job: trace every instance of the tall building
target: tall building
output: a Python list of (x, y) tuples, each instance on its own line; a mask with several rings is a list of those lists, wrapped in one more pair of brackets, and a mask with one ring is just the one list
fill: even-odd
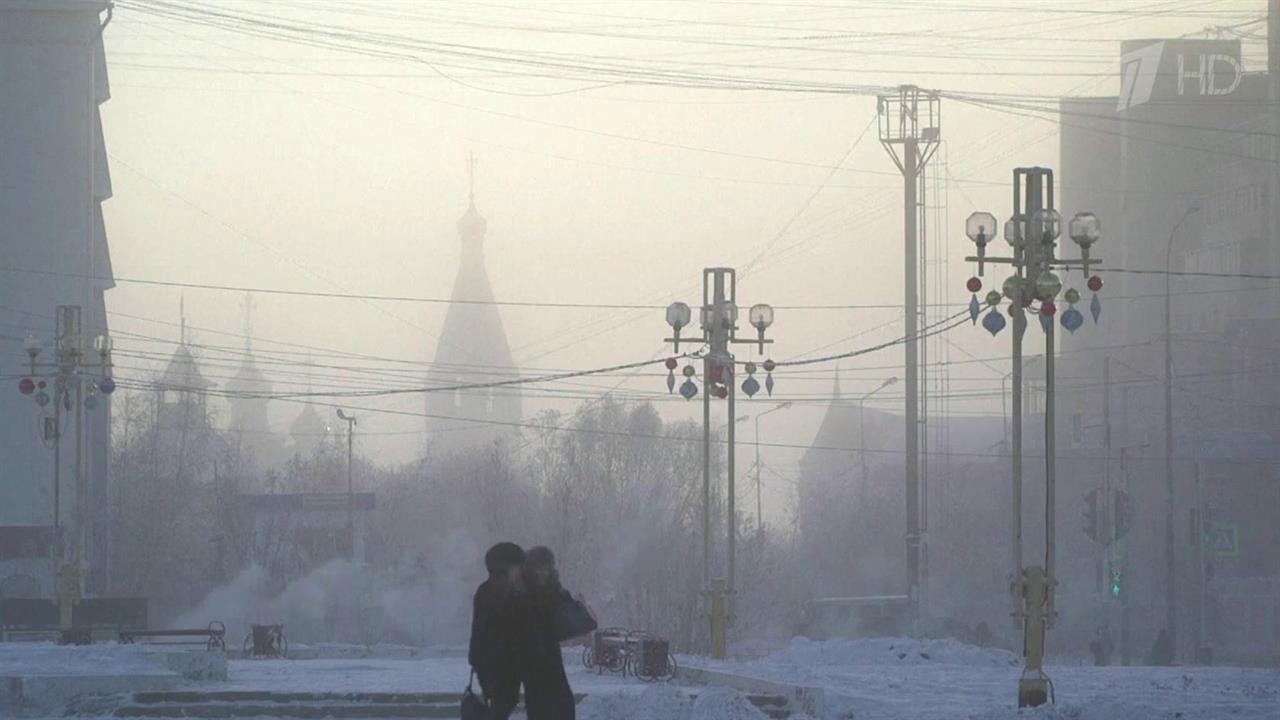
[[(1275, 284), (1232, 275), (1280, 273), (1280, 239), (1277, 235), (1276, 75), (1246, 69), (1239, 40), (1145, 39), (1123, 43), (1120, 96), (1062, 101), (1060, 208), (1064, 216), (1091, 210), (1103, 220), (1103, 239), (1096, 249), (1107, 265), (1145, 273), (1105, 272), (1102, 321), (1065, 341), (1059, 372), (1059, 403), (1061, 502), (1071, 509), (1093, 488), (1124, 488), (1134, 497), (1134, 522), (1119, 554), (1130, 558), (1124, 586), (1137, 656), (1169, 622), (1171, 600), (1181, 660), (1193, 659), (1197, 648), (1213, 647), (1219, 658), (1247, 661), (1269, 658), (1280, 639), (1280, 534), (1272, 510), (1280, 504), (1280, 393), (1274, 349), (1280, 345), (1280, 294)], [(1172, 366), (1173, 443), (1165, 442), (1165, 366)], [(1165, 329), (1166, 290), (1171, 315), (1170, 332)], [(1117, 617), (1121, 610), (1103, 606), (1100, 615)], [(1165, 471), (1165, 450), (1172, 451), (1171, 475)], [(1199, 276), (1165, 276), (1166, 269)], [(1170, 482), (1174, 489), (1172, 514), (1168, 510)], [(1109, 571), (1120, 571), (1120, 561), (1111, 558)], [(1221, 547), (1206, 545), (1223, 533)]]
[[(0, 365), (10, 377), (26, 372), (21, 337), (32, 334), (50, 343), (54, 329), (54, 312), (58, 305), (80, 305), (86, 338), (107, 332), (103, 294), (114, 285), (100, 204), (112, 194), (98, 106), (110, 97), (102, 41), (106, 0), (0, 1), (0, 183), (0, 250), (6, 269), (0, 277)], [(43, 441), (42, 412), (8, 384), (0, 394), (0, 451), (6, 470), (0, 477), (0, 525), (6, 528), (0, 548), (0, 587), (5, 583), (7, 559), (22, 560), (30, 548), (46, 546), (53, 510), (53, 452)], [(104, 401), (86, 417), (87, 479), (91, 506), (97, 508), (86, 531), (88, 571), (86, 590), (93, 593), (104, 586), (107, 533), (107, 468), (110, 404)], [(24, 585), (38, 585), (42, 594), (52, 590), (47, 571)], [(62, 518), (68, 518), (74, 493), (64, 484)], [(62, 467), (71, 467), (74, 443), (63, 442)]]
[[(468, 208), (456, 225), (461, 245), (458, 270), (449, 305), (427, 381), (429, 387), (447, 387), (481, 384), (516, 378), (518, 374), (485, 265), (484, 246), (488, 223), (477, 210), (473, 186)], [(449, 449), (491, 442), (503, 434), (514, 432), (522, 417), (522, 398), (518, 387), (461, 389), (448, 392), (426, 393), (428, 441), (435, 447)]]

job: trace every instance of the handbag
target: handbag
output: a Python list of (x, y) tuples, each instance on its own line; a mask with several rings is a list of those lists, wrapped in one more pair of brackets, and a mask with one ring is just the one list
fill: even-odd
[(485, 720), (489, 714), (489, 706), (485, 699), (475, 694), (473, 688), (475, 673), (473, 668), (466, 688), (463, 693), (460, 704), (460, 714), (461, 720)]
[(583, 602), (570, 598), (561, 603), (556, 612), (554, 619), (554, 624), (558, 642), (562, 642), (587, 635), (598, 628), (598, 624)]

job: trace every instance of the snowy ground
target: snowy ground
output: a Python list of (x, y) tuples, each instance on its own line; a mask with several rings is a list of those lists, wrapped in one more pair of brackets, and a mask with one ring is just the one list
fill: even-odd
[(907, 639), (841, 640), (819, 642), (797, 639), (788, 647), (757, 660), (741, 662), (717, 662), (685, 657), (682, 662), (772, 680), (826, 688), (829, 714), (835, 718), (850, 712), (856, 720), (1000, 720), (1004, 718), (1049, 718), (1069, 720), (1280, 720), (1280, 672), (1273, 669), (1198, 667), (1178, 668), (1049, 666), (1048, 673), (1056, 687), (1058, 707), (1030, 713), (1016, 713), (1016, 683), (1021, 671), (1018, 657), (1001, 650), (973, 648), (954, 641), (916, 641)]
[[(858, 720), (1280, 720), (1280, 670), (1208, 667), (1175, 668), (1050, 666), (1049, 673), (1056, 686), (1058, 706), (1025, 713), (1015, 711), (1015, 689), (1021, 663), (1012, 654), (999, 650), (973, 648), (951, 641), (918, 641), (898, 639), (814, 642), (798, 639), (786, 647), (755, 660), (718, 662), (689, 657), (681, 662), (770, 680), (825, 688), (829, 720), (850, 716)], [(350, 657), (307, 660), (232, 660), (227, 683), (190, 683), (186, 686), (217, 690), (424, 692), (459, 692), (468, 682), (466, 660), (457, 653), (406, 658)], [(579, 720), (759, 720), (760, 716), (735, 694), (699, 689), (697, 702), (677, 686), (650, 686), (632, 679), (595, 675), (577, 664), (575, 652), (568, 668), (574, 690), (589, 695), (580, 708)], [(106, 645), (89, 648), (64, 648), (34, 644), (0, 644), (0, 676), (114, 673), (148, 667), (137, 648)]]

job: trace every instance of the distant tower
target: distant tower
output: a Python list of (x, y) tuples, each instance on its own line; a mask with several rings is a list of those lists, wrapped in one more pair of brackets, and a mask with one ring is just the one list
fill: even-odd
[[(312, 402), (308, 399), (303, 408), (290, 425), (289, 431), (292, 442), (291, 454), (299, 456), (305, 459), (314, 455), (331, 432), (331, 427), (321, 416)], [(312, 364), (310, 356), (308, 356), (307, 367), (307, 392), (310, 393), (312, 388), (310, 375)]]
[[(476, 209), (474, 189), (475, 158), (469, 155), (468, 164), (470, 183), (469, 206), (457, 224), (461, 244), (459, 267), (434, 359), (428, 377), (428, 386), (445, 386), (479, 384), (516, 378), (517, 373), (501, 317), (494, 302), (494, 295), (485, 266), (483, 245), (488, 224)], [(428, 441), (440, 448), (463, 447), (491, 441), (501, 434), (514, 432), (522, 417), (522, 398), (518, 387), (431, 393), (426, 394)]]
[(255, 362), (252, 344), (252, 295), (247, 293), (243, 301), (245, 342), (243, 360), (236, 373), (226, 386), (231, 396), (228, 403), (230, 411), (229, 429), (233, 434), (233, 446), (239, 447), (242, 457), (251, 458), (264, 468), (274, 464), (276, 443), (271, 433), (268, 415), (268, 400), (263, 396), (270, 393), (272, 386)]
[(206, 380), (200, 372), (195, 358), (190, 349), (186, 326), (184, 301), (180, 311), (180, 336), (179, 343), (162, 374), (159, 382), (161, 425), (171, 422), (194, 409), (200, 409), (199, 419), (203, 420), (206, 403), (206, 391), (213, 387), (213, 383)]

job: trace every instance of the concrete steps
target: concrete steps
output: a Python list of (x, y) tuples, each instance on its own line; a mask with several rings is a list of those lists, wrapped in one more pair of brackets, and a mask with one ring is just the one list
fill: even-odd
[[(337, 719), (418, 718), (459, 718), (459, 693), (326, 693), (247, 691), (162, 691), (137, 693), (109, 698), (96, 698), (78, 703), (67, 709), (66, 717), (169, 718), (198, 718), (215, 719), (248, 718), (286, 718), (304, 720)], [(789, 704), (784, 697), (769, 695), (751, 695), (749, 700), (773, 720), (784, 720), (789, 717)]]

